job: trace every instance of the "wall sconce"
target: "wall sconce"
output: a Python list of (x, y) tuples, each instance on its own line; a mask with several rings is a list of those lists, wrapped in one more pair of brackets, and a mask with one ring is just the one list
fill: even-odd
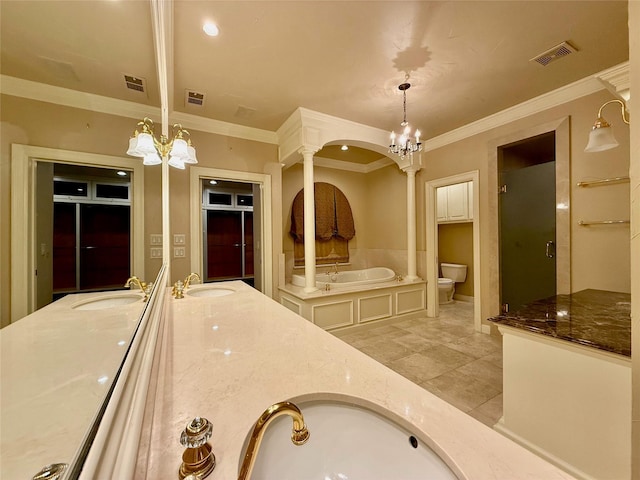
[(173, 167), (180, 169), (185, 169), (185, 164), (198, 164), (195, 149), (191, 144), (190, 138), (190, 133), (179, 124), (173, 125), (174, 134), (172, 140), (168, 140), (166, 136), (162, 135), (158, 141), (154, 135), (154, 125), (152, 119), (146, 118), (137, 124), (141, 131), (135, 130), (133, 135), (130, 139), (127, 154), (136, 157), (143, 157), (143, 165), (156, 165), (162, 163), (162, 158), (167, 156), (169, 157), (168, 164)]
[(625, 104), (623, 101), (616, 99), (605, 103), (599, 108), (597, 120), (590, 133), (588, 143), (584, 151), (589, 153), (602, 151), (614, 148), (619, 145), (613, 134), (613, 130), (609, 123), (601, 116), (603, 108), (609, 104), (614, 103), (620, 104), (623, 121), (627, 124), (629, 124), (629, 120), (626, 113)]

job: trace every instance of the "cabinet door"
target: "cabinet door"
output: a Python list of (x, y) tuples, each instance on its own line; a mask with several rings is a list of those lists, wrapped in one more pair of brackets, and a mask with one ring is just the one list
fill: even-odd
[(447, 219), (447, 187), (438, 187), (436, 190), (437, 212), (437, 221), (446, 221)]
[(468, 207), (467, 182), (460, 183), (448, 186), (447, 191), (447, 219), (451, 221), (460, 220), (466, 220), (468, 217)]

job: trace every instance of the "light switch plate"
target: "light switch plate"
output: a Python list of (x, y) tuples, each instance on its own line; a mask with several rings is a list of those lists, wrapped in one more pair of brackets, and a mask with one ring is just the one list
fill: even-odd
[(182, 258), (186, 256), (185, 251), (185, 247), (174, 247), (174, 258)]
[(150, 243), (151, 245), (160, 246), (162, 245), (162, 234), (151, 234), (150, 237)]
[(156, 248), (151, 248), (150, 251), (150, 258), (162, 258), (163, 253), (162, 248)]
[(185, 234), (174, 234), (173, 239), (174, 246), (175, 245), (184, 245), (185, 243)]

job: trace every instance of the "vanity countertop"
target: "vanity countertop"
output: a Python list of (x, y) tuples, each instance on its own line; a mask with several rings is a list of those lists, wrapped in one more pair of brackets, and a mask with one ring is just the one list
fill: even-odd
[[(0, 417), (1, 421), (0, 438), (0, 479), (31, 479), (44, 466), (55, 463), (71, 463), (109, 389), (126, 351), (145, 305), (142, 294), (134, 303), (101, 310), (83, 310), (72, 308), (91, 299), (113, 298), (117, 293), (87, 293), (68, 295), (0, 330), (1, 374)], [(126, 291), (119, 294), (137, 295)]]
[(518, 311), (491, 318), (489, 320), (499, 325), (505, 325), (548, 336), (596, 349), (629, 357), (631, 356), (631, 340), (630, 295), (625, 293), (588, 289), (576, 293), (554, 296), (533, 302)]
[[(207, 480), (228, 480), (237, 478), (243, 444), (254, 423), (266, 408), (279, 401), (288, 400), (298, 403), (314, 400), (347, 400), (387, 415), (425, 442), (448, 463), (461, 479), (486, 480), (523, 478), (553, 480), (574, 478), (330, 334), (241, 282), (222, 282), (219, 287), (236, 289), (231, 295), (215, 297), (197, 297), (186, 294), (184, 299), (166, 298), (164, 329), (160, 353), (155, 400), (147, 405), (153, 405), (153, 417), (146, 419), (150, 434), (140, 447), (136, 477), (159, 480), (176, 478), (184, 448), (179, 443), (180, 434), (195, 416), (205, 417), (213, 423), (213, 435), (210, 441), (218, 464)], [(313, 424), (309, 428), (313, 438)]]

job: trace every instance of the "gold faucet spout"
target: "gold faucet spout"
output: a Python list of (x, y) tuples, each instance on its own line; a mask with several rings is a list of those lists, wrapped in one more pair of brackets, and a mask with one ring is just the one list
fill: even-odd
[(196, 281), (201, 282), (201, 279), (198, 273), (190, 273), (186, 278), (183, 283), (184, 283), (184, 289), (186, 290), (190, 285), (193, 280), (198, 280)]
[(249, 480), (261, 442), (265, 431), (269, 424), (278, 417), (284, 415), (289, 415), (293, 421), (293, 426), (291, 438), (292, 442), (296, 445), (303, 445), (308, 439), (310, 434), (305, 424), (303, 415), (297, 406), (290, 402), (278, 402), (266, 409), (255, 424), (241, 467), (238, 480)]
[(141, 281), (137, 276), (133, 276), (129, 278), (128, 278), (125, 284), (124, 285), (125, 288), (131, 288), (132, 285), (134, 285), (144, 292), (146, 285), (146, 283)]

